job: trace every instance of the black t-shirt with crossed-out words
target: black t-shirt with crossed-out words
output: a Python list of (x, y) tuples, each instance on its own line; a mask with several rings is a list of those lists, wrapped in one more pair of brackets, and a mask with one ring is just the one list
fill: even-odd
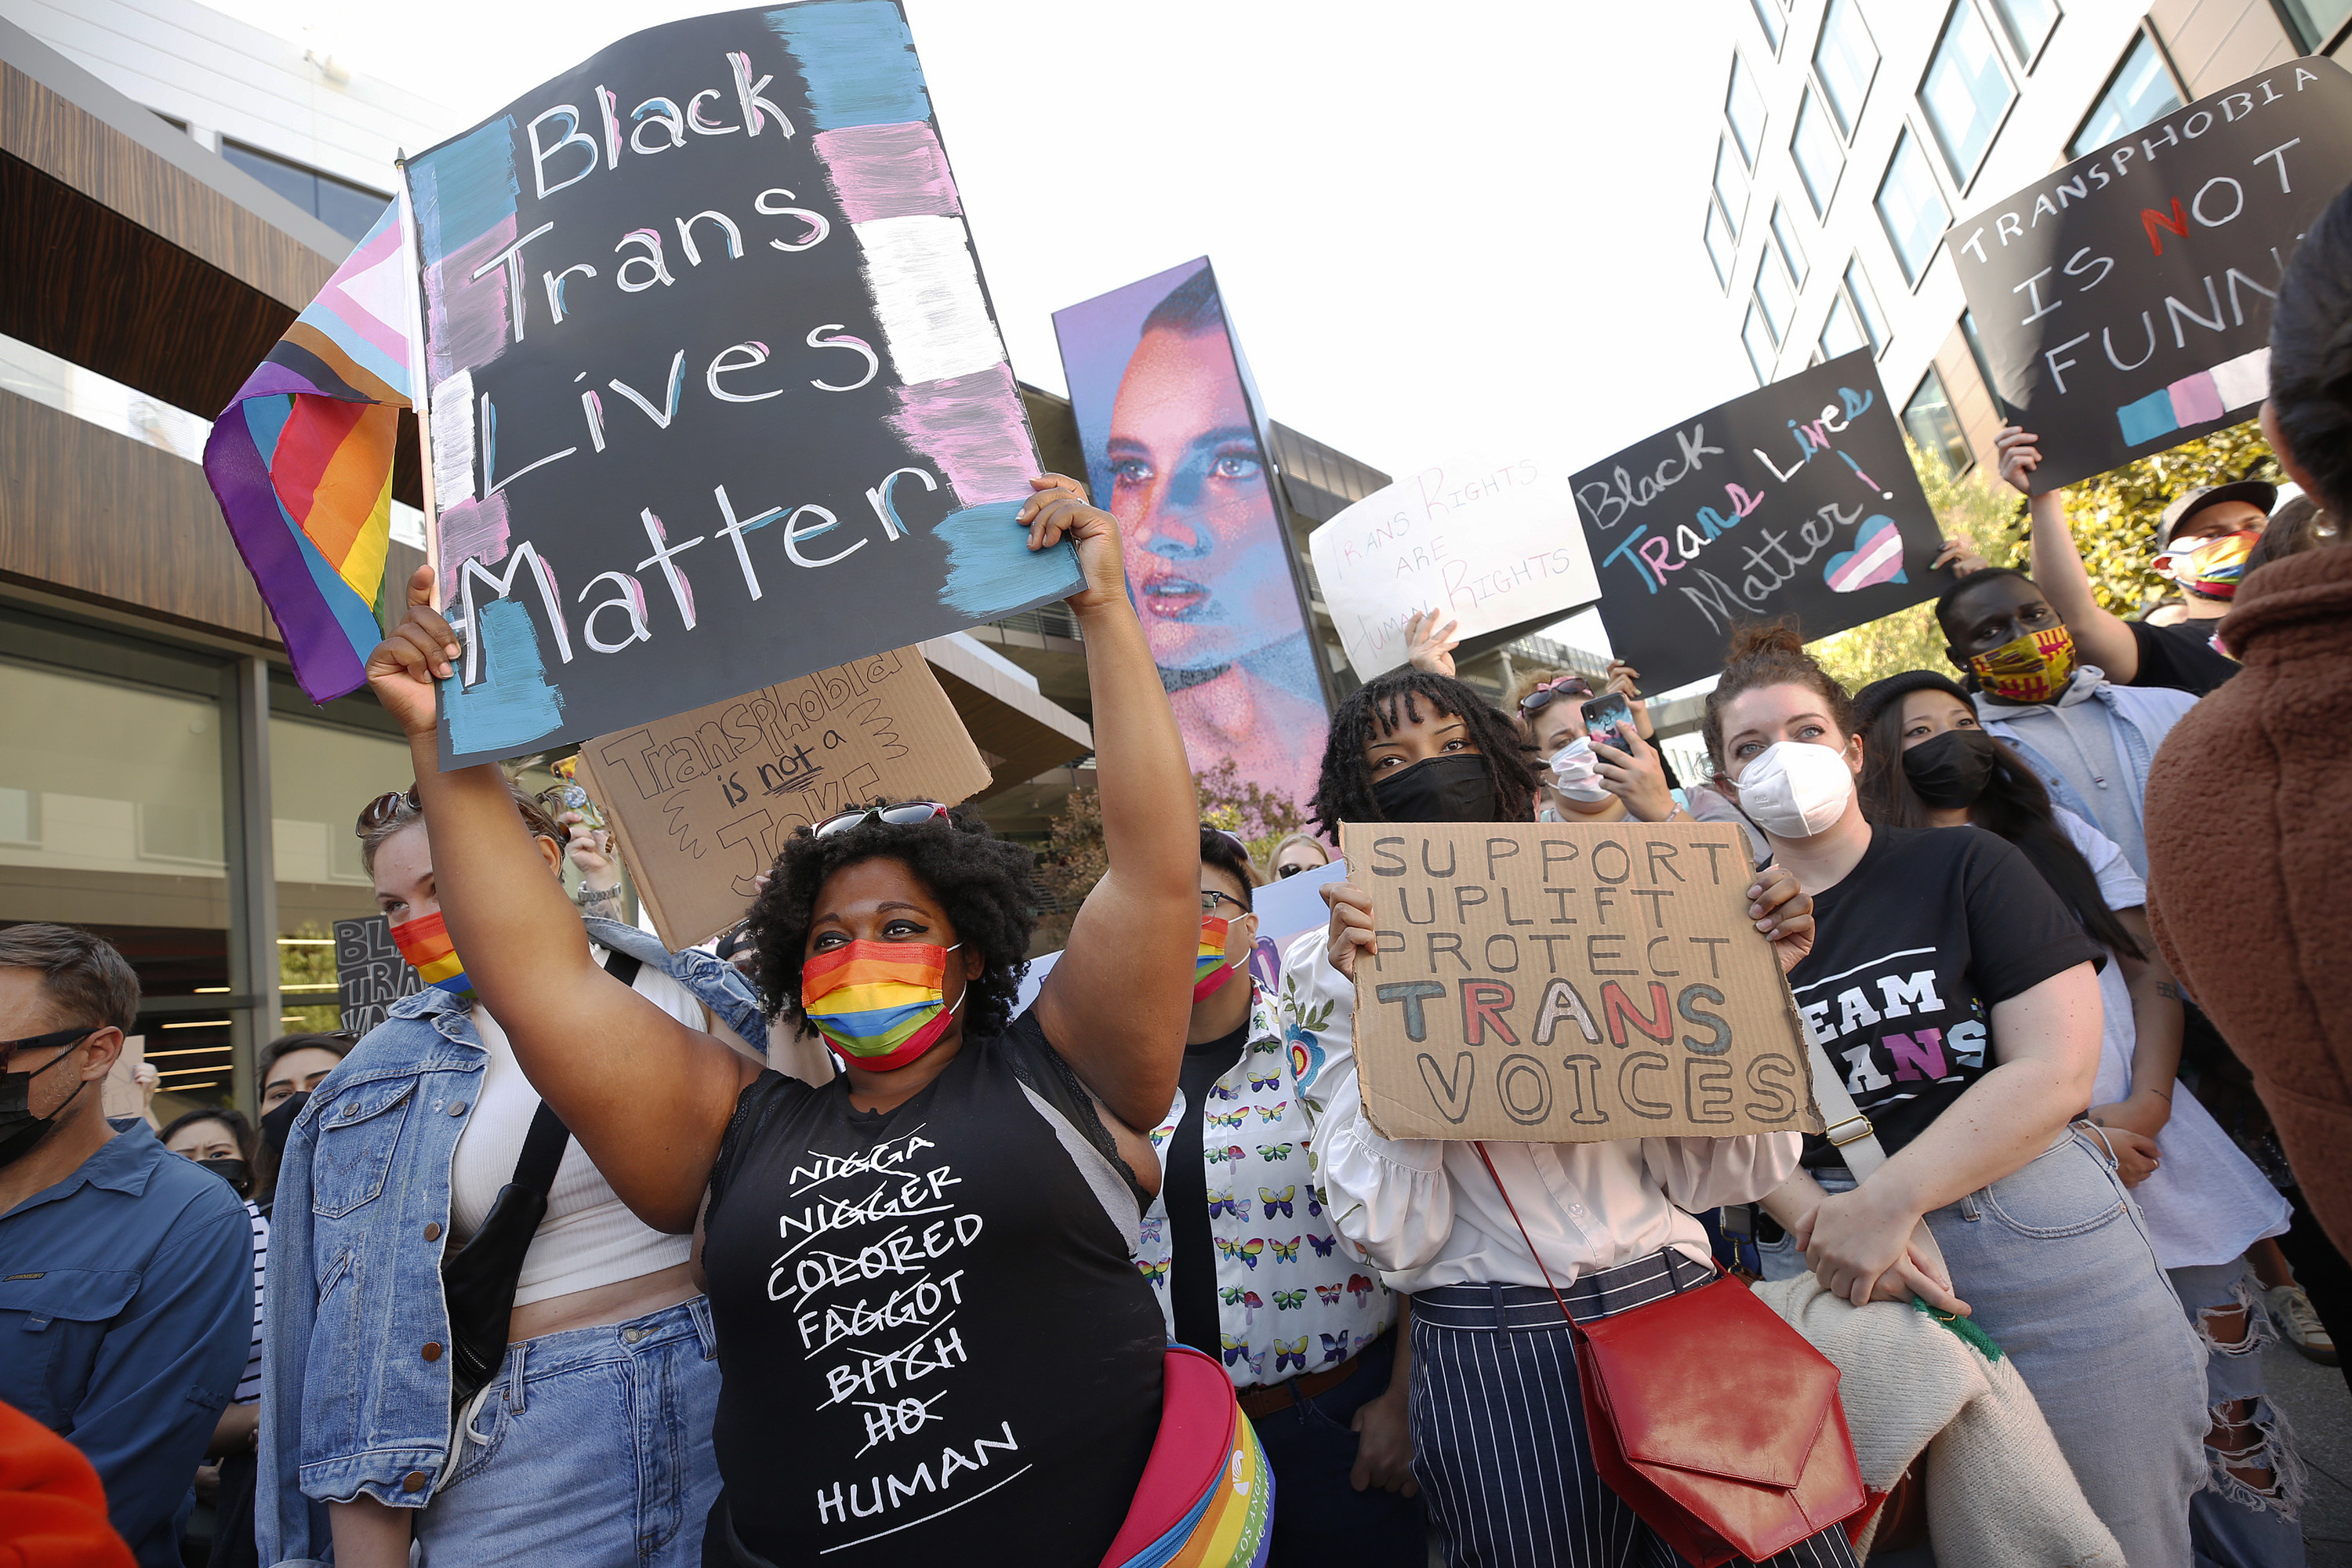
[[(1880, 826), (1861, 861), (1836, 885), (1815, 896), (1816, 944), (1788, 977), (1800, 1014), (1890, 1155), (1905, 1147), (1993, 1065), (1990, 1009), (2077, 964), (2105, 958), (2030, 860), (2006, 840), (1972, 826), (1915, 830)], [(1805, 1163), (1815, 1170), (1843, 1164), (1839, 1152), (1818, 1136), (1808, 1136)]]
[(714, 1167), (703, 1255), (723, 1377), (713, 1442), (724, 1489), (709, 1521), (703, 1562), (731, 1568), (825, 1563), (850, 1568), (1010, 1563), (1095, 1567), (1119, 1530), (1159, 1428), (1165, 1329), (1157, 1299), (1130, 1258), (1138, 1194), (1089, 1098), (1029, 1013), (997, 1037), (968, 1037), (939, 1079), (887, 1113), (856, 1110), (843, 1077), (820, 1089), (767, 1071), (744, 1090)]

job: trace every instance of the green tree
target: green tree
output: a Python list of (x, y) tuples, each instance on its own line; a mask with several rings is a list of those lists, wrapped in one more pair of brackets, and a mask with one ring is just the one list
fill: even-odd
[(1266, 790), (1254, 781), (1240, 780), (1234, 760), (1226, 758), (1212, 770), (1193, 775), (1203, 821), (1238, 835), (1247, 843), (1251, 855), (1262, 864), (1276, 843), (1287, 835), (1306, 829), (1307, 820), (1299, 806), (1285, 795)]
[(282, 1032), (331, 1032), (341, 1027), (341, 1008), (335, 985), (337, 977), (335, 952), (331, 935), (313, 921), (307, 921), (289, 935), (300, 940), (279, 945), (280, 983), (285, 1005)]

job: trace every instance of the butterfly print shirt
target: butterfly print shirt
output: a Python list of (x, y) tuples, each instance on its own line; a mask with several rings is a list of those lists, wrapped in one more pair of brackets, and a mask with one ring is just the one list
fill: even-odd
[[(1206, 1267), (1213, 1272), (1217, 1306), (1217, 1340), (1196, 1347), (1220, 1357), (1238, 1387), (1270, 1386), (1344, 1361), (1381, 1336), (1395, 1318), (1395, 1301), (1370, 1264), (1336, 1232), (1313, 1182), (1315, 1133), (1301, 1085), (1311, 1082), (1321, 1058), (1311, 1034), (1286, 1039), (1275, 997), (1257, 990), (1239, 1058), (1210, 1085), (1198, 1109), (1209, 1215), (1206, 1247), (1197, 1256), (1181, 1250), (1165, 1205), (1179, 1184), (1173, 1176), (1144, 1217), (1137, 1265), (1157, 1291), (1174, 1335), (1172, 1292), (1181, 1270)], [(1190, 1108), (1181, 1092), (1165, 1121), (1150, 1134), (1155, 1149), (1168, 1151)]]

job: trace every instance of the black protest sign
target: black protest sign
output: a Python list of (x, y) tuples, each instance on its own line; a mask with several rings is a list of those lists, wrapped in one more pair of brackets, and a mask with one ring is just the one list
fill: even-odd
[(1805, 1045), (1777, 955), (1746, 915), (1751, 868), (1740, 832), (1727, 824), (1619, 825), (1343, 824), (1342, 845), (1351, 880), (1372, 894), (1376, 949), (1357, 960), (1355, 1047), (1366, 1113), (1384, 1137), (1559, 1142), (1817, 1130)]
[(446, 611), (465, 628), (463, 668), (442, 689), (444, 766), (514, 754), (621, 729), (1006, 615), (1076, 591), (1079, 573), (1067, 546), (1032, 553), (1014, 521), (1038, 462), (897, 0), (803, 0), (798, 5), (695, 18), (638, 33), (516, 100), (495, 118), (405, 165), (421, 287), (433, 555)]
[(1859, 626), (1937, 595), (1951, 579), (1930, 566), (1940, 549), (1940, 529), (1922, 492), (1867, 350), (1819, 364), (1674, 426), (1578, 473), (1572, 480), (1602, 596), (1598, 607), (1614, 654), (1640, 670), (1646, 689), (1663, 691), (1717, 671), (1734, 625), (1794, 616), (1808, 639)]
[(2042, 461), (2030, 481), (2040, 494), (2247, 418), (2267, 394), (2269, 324), (2286, 260), (2310, 222), (2352, 176), (2352, 78), (2331, 60), (2293, 60), (2202, 99), (2052, 174), (1952, 227), (1945, 237), (2008, 415), (2037, 435)]
[(380, 915), (333, 921), (337, 982), (341, 1012), (341, 1030), (361, 1037), (383, 1023), (394, 1003), (422, 989), (421, 976), (402, 956), (390, 937), (388, 918)]

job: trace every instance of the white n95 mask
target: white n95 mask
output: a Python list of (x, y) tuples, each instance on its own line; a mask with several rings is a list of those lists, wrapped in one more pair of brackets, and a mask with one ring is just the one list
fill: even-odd
[(1735, 780), (1739, 806), (1768, 836), (1792, 840), (1818, 836), (1838, 822), (1855, 795), (1855, 781), (1842, 751), (1807, 742), (1783, 741), (1771, 744), (1747, 765)]
[(1563, 796), (1589, 804), (1598, 804), (1610, 798), (1610, 792), (1602, 784), (1591, 744), (1587, 737), (1578, 736), (1552, 756), (1549, 763), (1557, 791)]

